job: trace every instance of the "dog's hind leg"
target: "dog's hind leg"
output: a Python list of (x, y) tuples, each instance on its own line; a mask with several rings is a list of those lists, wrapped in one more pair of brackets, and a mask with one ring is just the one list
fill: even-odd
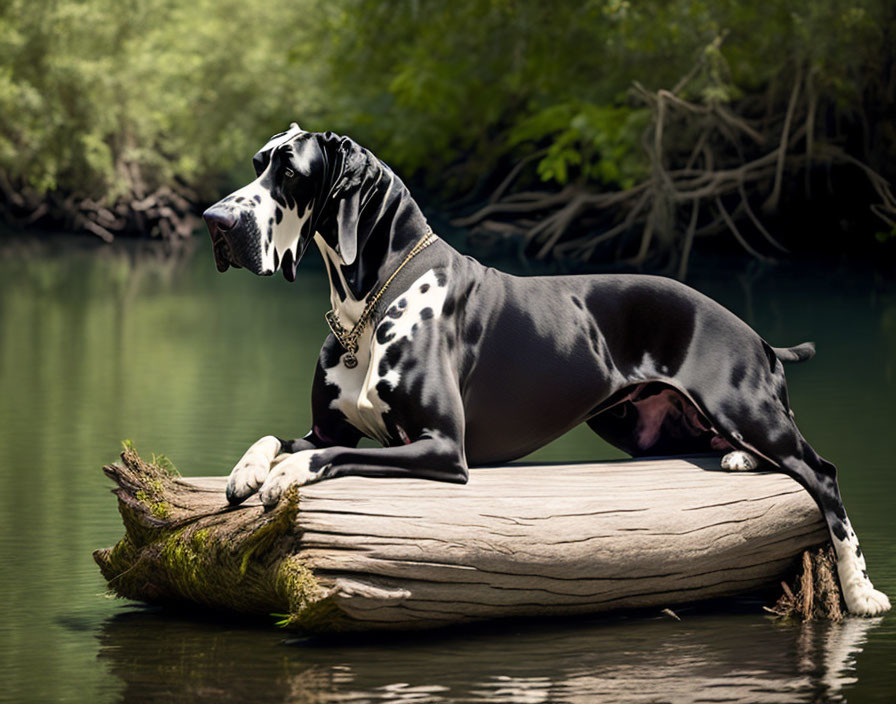
[(871, 616), (883, 613), (890, 609), (890, 602), (887, 596), (874, 588), (866, 569), (866, 563), (856, 534), (851, 525), (841, 498), (834, 465), (820, 457), (808, 443), (800, 437), (802, 456), (792, 455), (781, 458), (778, 463), (783, 471), (793, 477), (805, 487), (817, 502), (827, 523), (837, 558), (837, 570), (845, 602), (850, 613)]
[(837, 471), (834, 465), (820, 457), (799, 432), (785, 404), (781, 402), (771, 417), (757, 415), (757, 408), (771, 409), (771, 404), (756, 405), (749, 409), (746, 404), (736, 409), (731, 405), (727, 406), (727, 413), (716, 415), (709, 413), (714, 425), (723, 432), (732, 445), (756, 455), (800, 483), (817, 503), (826, 522), (837, 557), (838, 575), (848, 610), (853, 614), (873, 616), (891, 609), (887, 596), (874, 588), (868, 576), (864, 557), (842, 501), (837, 481)]
[(740, 450), (735, 450), (724, 455), (721, 460), (720, 464), (722, 469), (733, 471), (748, 471), (756, 469), (759, 465), (759, 461), (757, 457), (747, 452)]

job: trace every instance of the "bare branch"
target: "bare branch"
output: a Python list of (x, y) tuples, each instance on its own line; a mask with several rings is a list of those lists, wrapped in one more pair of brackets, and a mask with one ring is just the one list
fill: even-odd
[(740, 245), (750, 254), (761, 261), (768, 262), (774, 262), (775, 260), (759, 253), (759, 252), (749, 245), (749, 244), (742, 236), (733, 220), (725, 208), (720, 198), (716, 197), (715, 203), (725, 223)]
[(791, 124), (796, 107), (802, 80), (802, 66), (799, 65), (790, 96), (777, 152), (777, 164), (773, 189), (771, 194), (763, 207), (766, 212), (773, 212), (777, 209), (780, 197), (784, 166), (788, 145), (788, 138)]
[(520, 174), (523, 168), (534, 160), (543, 156), (547, 153), (548, 149), (541, 149), (521, 159), (513, 168), (507, 176), (495, 190), (489, 200), (489, 204), (493, 204), (499, 201), (505, 192)]
[(677, 275), (678, 280), (683, 281), (686, 276), (691, 251), (696, 229), (700, 207), (700, 200), (693, 201), (691, 217), (685, 237), (683, 249), (679, 261), (679, 265)]

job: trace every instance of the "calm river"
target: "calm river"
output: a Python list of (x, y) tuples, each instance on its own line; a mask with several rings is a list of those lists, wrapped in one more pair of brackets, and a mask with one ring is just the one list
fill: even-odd
[[(763, 615), (756, 600), (680, 609), (681, 623), (655, 613), (533, 624), (508, 624), (471, 630), (332, 644), (295, 640), (269, 623), (244, 623), (186, 614), (169, 614), (108, 598), (91, 550), (113, 544), (123, 533), (114, 498), (100, 467), (115, 458), (122, 439), (130, 438), (143, 453), (166, 453), (185, 475), (225, 474), (247, 446), (262, 434), (303, 435), (309, 426), (309, 378), (325, 333), (326, 278), (316, 255), (302, 264), (298, 282), (258, 278), (239, 270), (217, 275), (207, 238), (201, 238), (190, 255), (174, 260), (132, 247), (58, 247), (10, 241), (0, 235), (0, 680), (0, 701), (163, 701), (664, 702), (723, 701), (792, 702), (893, 702), (896, 695), (896, 617), (788, 626)], [(776, 346), (816, 340), (819, 355), (807, 364), (788, 368), (792, 403), (806, 438), (840, 468), (843, 493), (877, 587), (896, 597), (896, 471), (896, 282), (881, 280), (865, 267), (838, 265), (761, 268), (705, 267), (688, 282), (727, 305)], [(547, 461), (620, 457), (583, 427), (532, 456)]]

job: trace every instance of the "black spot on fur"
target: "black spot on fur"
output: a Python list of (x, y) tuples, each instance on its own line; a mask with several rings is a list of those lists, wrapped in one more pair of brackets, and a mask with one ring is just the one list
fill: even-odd
[(862, 570), (862, 574), (863, 576), (866, 580), (870, 580), (869, 576), (866, 570)]
[(276, 271), (279, 267), (279, 265), (280, 261), (278, 252), (275, 247), (274, 252), (274, 270)]
[[(595, 283), (583, 298), (586, 309), (594, 318), (599, 330), (617, 330), (621, 319), (627, 322), (617, 333), (603, 338), (614, 364), (624, 376), (629, 376), (639, 367), (645, 352), (668, 367), (668, 376), (675, 377), (687, 357), (690, 343), (695, 333), (695, 320), (693, 300), (676, 289), (667, 289), (648, 278), (638, 280), (615, 287), (608, 287), (595, 276)], [(661, 294), (664, 298), (662, 315), (645, 315), (645, 311), (656, 311), (658, 298)], [(612, 305), (607, 305), (607, 294), (619, 295)]]
[(427, 307), (422, 309), (420, 313), (420, 318), (423, 320), (428, 320), (432, 318), (434, 314), (432, 307)]
[(293, 250), (289, 249), (284, 253), (282, 263), (284, 270), (288, 270), (287, 268), (293, 266), (294, 260)]
[(730, 377), (730, 383), (732, 387), (739, 388), (746, 375), (746, 366), (742, 363), (738, 363), (732, 369)]
[(403, 356), (405, 347), (407, 343), (405, 342), (391, 345), (386, 351), (384, 357), (392, 367), (396, 366)]
[(445, 300), (442, 307), (442, 315), (447, 317), (453, 315), (455, 309), (456, 301), (455, 297), (448, 296)]
[(256, 194), (253, 198), (254, 201), (258, 204), (260, 204), (262, 200), (260, 195), (258, 195)]
[(436, 281), (438, 286), (443, 287), (447, 284), (447, 276), (444, 270), (439, 269), (435, 271)]
[(421, 285), (419, 289), (420, 293), (424, 293), (424, 294), (430, 289), (430, 285), (427, 283), (425, 283)]
[(862, 556), (862, 551), (860, 545), (857, 544), (856, 549), (856, 556), (857, 558), (861, 558)]
[(580, 309), (584, 309), (584, 305), (582, 301), (579, 297), (575, 296), (572, 296), (571, 300), (576, 307)]
[[(321, 350), (319, 359), (319, 363), (322, 369), (328, 369), (341, 363), (341, 357), (344, 351), (340, 344), (332, 334), (324, 344)], [(327, 384), (328, 390), (333, 388), (332, 397), (328, 400), (333, 400), (339, 396), (340, 392), (338, 385), (334, 384)]]
[(385, 396), (392, 390), (392, 388), (388, 381), (384, 380), (380, 380), (376, 385), (376, 389), (381, 398)]
[(466, 344), (472, 345), (479, 341), (482, 335), (483, 330), (481, 322), (479, 320), (473, 319), (467, 325), (463, 333), (463, 339)]
[(379, 344), (384, 344), (394, 339), (395, 333), (391, 331), (394, 326), (392, 322), (387, 320), (382, 322), (377, 328), (376, 333), (376, 339)]
[(403, 344), (399, 343), (394, 343), (388, 347), (380, 362), (378, 369), (379, 376), (385, 376), (390, 369), (394, 369), (400, 361), (403, 353)]
[(275, 210), (275, 216), (277, 224), (278, 224), (282, 221), (283, 213), (282, 209), (278, 206)]
[(389, 318), (396, 319), (400, 318), (403, 314), (403, 309), (401, 309), (396, 305), (391, 305), (386, 314)]
[(845, 526), (842, 522), (836, 522), (831, 525), (831, 530), (836, 538), (841, 541), (845, 540), (847, 536), (847, 532)]

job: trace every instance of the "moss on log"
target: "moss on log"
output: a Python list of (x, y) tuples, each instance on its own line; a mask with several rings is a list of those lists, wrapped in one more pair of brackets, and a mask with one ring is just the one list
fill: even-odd
[[(116, 545), (93, 553), (112, 591), (121, 597), (159, 604), (196, 604), (248, 614), (281, 615), (282, 624), (312, 633), (391, 628), (405, 629), (441, 626), (496, 618), (583, 614), (626, 608), (659, 607), (746, 592), (774, 584), (790, 574), (804, 551), (827, 542), (822, 518), (811, 498), (791, 479), (775, 473), (732, 473), (716, 471), (718, 459), (632, 461), (562, 466), (521, 466), (473, 470), (467, 486), (412, 480), (346, 478), (290, 490), (275, 510), (266, 513), (256, 499), (230, 508), (223, 495), (225, 478), (182, 478), (142, 459), (127, 446), (120, 461), (103, 469), (114, 481), (126, 534)], [(801, 602), (795, 613), (816, 613)], [(775, 613), (790, 613), (782, 602)]]

